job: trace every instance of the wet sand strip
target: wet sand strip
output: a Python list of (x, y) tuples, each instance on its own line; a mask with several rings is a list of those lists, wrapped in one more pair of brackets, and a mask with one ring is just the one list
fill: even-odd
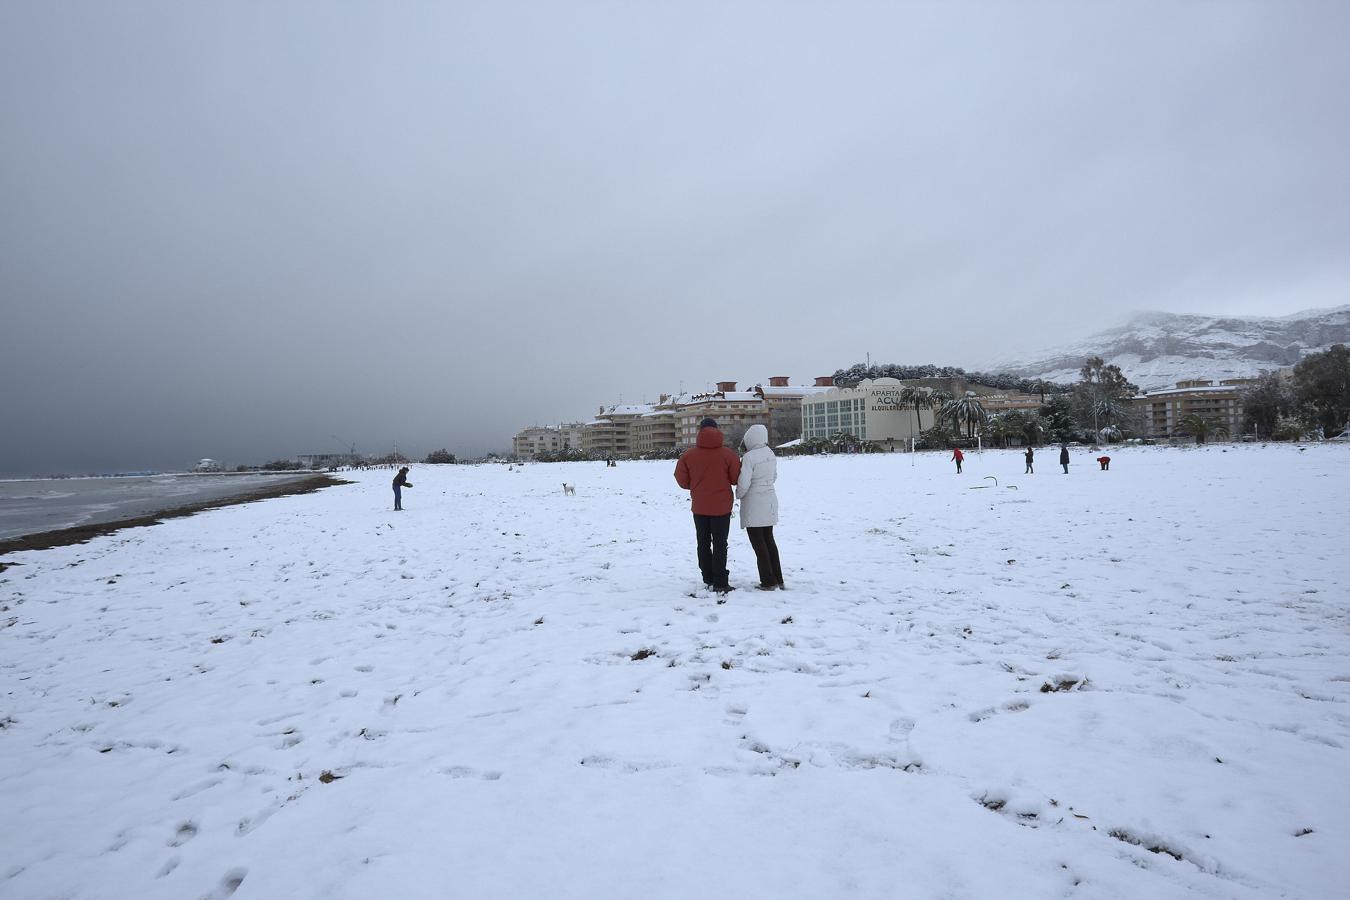
[[(205, 510), (293, 495), (311, 493), (330, 486), (354, 483), (325, 474), (260, 488), (233, 496), (168, 508), (147, 515), (101, 523), (84, 525), (32, 534), (0, 541), (0, 556), (26, 550), (39, 550), (84, 543), (95, 537), (113, 533), (122, 529), (155, 525), (167, 519), (189, 516)], [(0, 562), (0, 573), (8, 567)]]

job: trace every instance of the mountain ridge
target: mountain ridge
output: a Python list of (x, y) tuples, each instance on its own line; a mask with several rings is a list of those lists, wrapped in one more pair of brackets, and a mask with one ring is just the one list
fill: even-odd
[(1127, 377), (1144, 391), (1173, 386), (1179, 380), (1253, 377), (1262, 370), (1293, 366), (1309, 353), (1320, 352), (1337, 343), (1350, 343), (1350, 304), (1337, 307), (1303, 311), (1283, 316), (1212, 316), (1145, 311), (1132, 315), (1125, 323), (1102, 330), (1083, 339), (1039, 352), (1026, 359), (1005, 359), (987, 368), (992, 371), (1062, 383), (1077, 381), (1085, 358), (1096, 355), (1121, 368)]

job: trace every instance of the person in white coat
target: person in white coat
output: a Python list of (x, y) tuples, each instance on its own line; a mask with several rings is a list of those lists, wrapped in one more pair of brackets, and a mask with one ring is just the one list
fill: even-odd
[(741, 469), (735, 492), (740, 502), (740, 524), (746, 531), (757, 558), (761, 590), (785, 589), (780, 560), (772, 529), (778, 521), (778, 502), (775, 488), (776, 476), (776, 457), (768, 443), (768, 430), (763, 424), (754, 424), (748, 429), (742, 441), (746, 451), (741, 460)]

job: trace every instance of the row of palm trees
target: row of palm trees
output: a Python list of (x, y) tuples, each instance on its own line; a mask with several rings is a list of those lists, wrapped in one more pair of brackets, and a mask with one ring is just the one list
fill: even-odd
[(989, 417), (982, 404), (971, 391), (962, 396), (957, 398), (944, 391), (916, 386), (906, 386), (901, 390), (899, 398), (902, 404), (913, 407), (916, 434), (922, 430), (920, 414), (922, 409), (935, 410), (934, 420), (938, 423), (949, 423), (954, 431), (961, 433), (972, 440), (988, 421)]
[[(949, 426), (956, 435), (972, 440), (980, 433), (1006, 447), (1015, 442), (1036, 445), (1044, 442), (1052, 430), (1050, 419), (1036, 412), (1016, 410), (993, 416), (989, 415), (976, 395), (970, 392), (960, 397), (954, 397), (944, 391), (915, 386), (907, 386), (901, 390), (900, 401), (914, 410), (916, 433), (922, 430), (920, 412), (925, 409), (934, 411), (935, 426)], [(1129, 407), (1119, 399), (1107, 398), (1097, 402), (1093, 409), (1097, 439), (1114, 442), (1125, 436), (1130, 413)], [(1224, 423), (1196, 414), (1185, 416), (1178, 424), (1180, 431), (1195, 438), (1198, 444), (1204, 444), (1207, 439), (1226, 436), (1229, 430)]]

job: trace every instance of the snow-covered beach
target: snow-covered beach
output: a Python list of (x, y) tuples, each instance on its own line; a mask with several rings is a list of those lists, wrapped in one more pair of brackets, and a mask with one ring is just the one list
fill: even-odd
[(1101, 473), (1083, 448), (1065, 477), (1047, 447), (1028, 477), (1018, 450), (969, 454), (961, 477), (940, 454), (782, 459), (778, 537), (789, 591), (756, 592), (753, 557), (740, 529), (732, 528), (732, 593), (724, 606), (700, 586), (687, 503), (669, 463), (414, 467), (402, 514), (391, 511), (390, 471), (350, 472), (356, 483), (119, 532), (82, 545), (6, 555), (0, 579), (0, 786), (7, 826), (0, 847), (0, 895), (6, 898), (579, 897), (1320, 898), (1350, 895), (1350, 597), (1342, 512), (1350, 501), (1350, 449), (1342, 446), (1112, 449), (1112, 471)]

